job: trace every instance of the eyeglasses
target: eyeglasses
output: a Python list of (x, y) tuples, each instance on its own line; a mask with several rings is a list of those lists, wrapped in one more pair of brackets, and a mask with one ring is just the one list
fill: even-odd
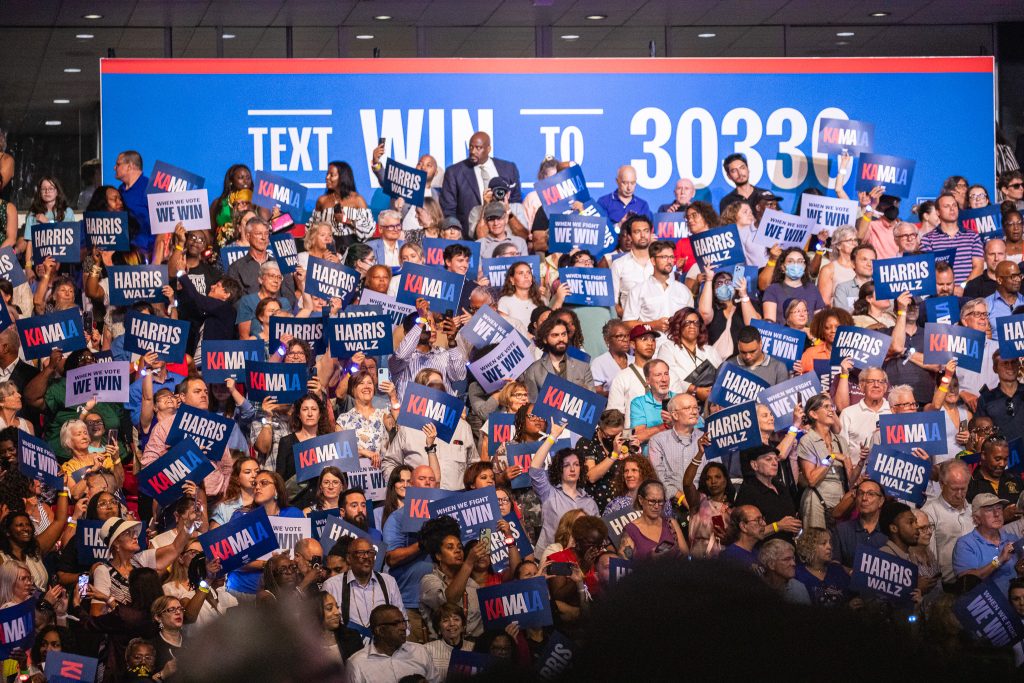
[(910, 402), (894, 403), (890, 407), (897, 408), (916, 408), (917, 404), (915, 400)]
[(1022, 279), (1022, 275), (1018, 272), (1019, 273), (1015, 273), (1003, 276), (998, 276), (996, 277), (1002, 277), (1009, 280), (1018, 280)]
[(906, 233), (904, 234), (898, 235), (897, 234), (896, 239), (902, 240), (903, 239), (912, 238), (916, 236), (916, 233)]
[(528, 398), (528, 393), (524, 392), (518, 392), (511, 394), (512, 399), (513, 398)]
[(170, 607), (162, 610), (161, 614), (169, 613), (172, 614), (182, 614), (184, 610), (180, 605), (176, 607)]
[(1024, 222), (1020, 221), (1009, 221), (1005, 223), (1004, 222), (1004, 227), (1019, 227), (1024, 226)]
[(699, 322), (696, 320), (691, 320), (687, 319), (689, 320), (684, 320), (682, 325), (683, 327), (694, 326), (698, 326)]
[(988, 198), (987, 194), (983, 193), (972, 193), (968, 195), (969, 200), (970, 199), (986, 199)]
[(963, 317), (968, 318), (974, 318), (983, 317), (987, 318), (987, 312), (983, 311), (973, 311), (975, 312), (967, 313), (963, 314)]
[(383, 230), (389, 230), (400, 229), (400, 224), (389, 224), (387, 225), (379, 225), (379, 227)]
[(372, 549), (368, 550), (350, 551), (350, 554), (355, 557), (362, 558), (367, 558), (376, 556), (376, 551)]
[(926, 524), (924, 525), (920, 525), (915, 528), (920, 531), (934, 531), (936, 527), (935, 524)]
[(767, 523), (762, 515), (757, 517), (743, 520), (744, 523), (752, 523), (760, 525), (764, 525)]
[(1013, 189), (1020, 189), (1024, 186), (1024, 182), (1017, 182), (1007, 185), (1006, 187)]
[(862, 385), (873, 385), (871, 384), (879, 385), (883, 385), (887, 384), (887, 380), (881, 379), (863, 379), (858, 382)]
[(629, 335), (624, 333), (625, 334), (618, 334), (610, 335), (610, 339), (624, 340), (629, 338)]
[(643, 501), (647, 504), (655, 507), (659, 507), (665, 505), (665, 499), (649, 499), (641, 497)]
[(861, 497), (872, 498), (878, 497), (882, 497), (882, 494), (877, 491), (871, 490), (857, 490), (856, 494)]

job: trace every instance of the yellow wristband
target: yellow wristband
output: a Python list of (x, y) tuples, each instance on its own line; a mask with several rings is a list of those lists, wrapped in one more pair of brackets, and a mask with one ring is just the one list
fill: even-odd
[(183, 247), (180, 245), (176, 244), (174, 247), (175, 250), (181, 252), (179, 251), (183, 251)]
[(779, 532), (779, 528), (777, 522), (773, 522), (772, 525), (772, 526), (774, 533), (778, 533)]
[(58, 497), (64, 496), (62, 497), (69, 497), (68, 491), (64, 490), (57, 493)]
[(900, 310), (895, 314), (898, 316), (903, 316), (905, 315), (905, 311), (901, 310)]
[(778, 262), (770, 260), (767, 262), (767, 266), (770, 267), (774, 267), (778, 264), (776, 263)]
[(948, 393), (948, 388), (944, 386), (937, 387), (939, 391), (944, 393)]
[(838, 378), (847, 379), (849, 378), (849, 374), (840, 374)]

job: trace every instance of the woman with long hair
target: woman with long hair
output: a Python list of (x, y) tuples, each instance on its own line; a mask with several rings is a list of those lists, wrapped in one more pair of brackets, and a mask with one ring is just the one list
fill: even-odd
[(751, 205), (745, 201), (734, 201), (724, 208), (720, 217), (720, 224), (724, 226), (734, 224), (737, 228), (745, 257), (745, 263), (754, 265), (759, 268), (764, 266), (768, 259), (765, 247), (753, 243), (753, 239), (756, 233), (756, 220)]
[(216, 229), (230, 222), (232, 214), (239, 200), (244, 196), (243, 191), (248, 190), (248, 198), (251, 203), (253, 186), (252, 173), (246, 164), (237, 163), (230, 166), (224, 176), (222, 193), (212, 202), (210, 210), (211, 228)]
[(40, 534), (36, 534), (32, 518), (23, 510), (10, 512), (0, 523), (0, 561), (5, 562), (15, 560), (22, 562), (30, 569), (34, 585), (41, 591), (46, 590), (50, 573), (42, 560), (55, 546), (62, 534), (67, 523), (68, 505), (68, 495), (65, 490), (59, 494), (55, 520)]
[(336, 466), (327, 466), (321, 472), (316, 481), (314, 504), (303, 509), (303, 514), (308, 516), (313, 512), (339, 509), (341, 494), (347, 486), (347, 476)]
[(255, 491), (255, 480), (260, 468), (259, 460), (249, 457), (235, 460), (224, 497), (214, 509), (210, 519), (212, 529), (229, 521), (235, 511), (241, 508), (251, 505)]
[(820, 294), (825, 306), (832, 306), (836, 286), (841, 283), (853, 280), (855, 276), (851, 254), (858, 243), (856, 228), (851, 226), (842, 226), (833, 233), (831, 240), (830, 261), (820, 269), (817, 284)]
[(419, 535), (421, 545), (433, 562), (434, 568), (432, 572), (422, 577), (420, 584), (420, 609), (426, 621), (431, 622), (435, 613), (446, 603), (462, 604), (467, 614), (467, 633), (475, 638), (483, 633), (482, 618), (477, 593), (478, 586), (471, 576), (473, 567), (480, 558), (488, 556), (486, 550), (479, 543), (467, 551), (462, 544), (458, 526), (451, 517), (443, 516), (424, 523)]
[(630, 560), (638, 561), (661, 556), (675, 557), (689, 553), (688, 545), (679, 523), (673, 517), (666, 517), (665, 512), (667, 505), (665, 486), (658, 479), (646, 479), (639, 486), (634, 507), (642, 512), (640, 516), (631, 521), (624, 527), (619, 550), (620, 554)]
[(942, 188), (942, 193), (952, 193), (960, 210), (967, 208), (967, 195), (969, 184), (965, 177), (958, 175), (949, 176), (943, 183)]
[(333, 244), (333, 236), (330, 223), (322, 221), (308, 223), (303, 242), (305, 251), (297, 255), (297, 266), (304, 274), (308, 267), (309, 258), (313, 257), (338, 263), (339, 257), (330, 248)]
[(286, 482), (296, 475), (294, 456), (295, 447), (305, 441), (338, 431), (323, 401), (318, 395), (309, 393), (295, 401), (289, 414), (289, 433), (280, 438), (278, 445), (275, 469)]
[(23, 407), (22, 395), (17, 386), (12, 381), (1, 381), (0, 386), (0, 429), (10, 426), (15, 427), (32, 435), (35, 434), (32, 423), (19, 415)]
[(949, 460), (966, 447), (970, 435), (967, 429), (967, 424), (973, 417), (973, 413), (965, 404), (960, 390), (959, 379), (956, 373), (957, 360), (953, 357), (945, 365), (943, 372), (935, 378), (936, 387), (931, 401), (923, 410), (941, 410), (944, 418), (946, 438), (946, 448), (941, 454), (937, 453), (933, 456), (933, 467)]
[(855, 325), (872, 330), (884, 330), (892, 328), (896, 322), (896, 318), (891, 311), (893, 300), (880, 300), (875, 297), (875, 287), (874, 282), (869, 280), (860, 286), (858, 296), (853, 305), (852, 311)]
[(763, 298), (763, 319), (773, 322), (778, 321), (778, 313), (785, 301), (794, 298), (800, 298), (807, 302), (809, 309), (815, 312), (825, 307), (821, 294), (816, 286), (812, 283), (808, 268), (807, 254), (799, 247), (790, 247), (782, 252), (777, 261), (771, 276), (771, 283), (765, 291)]
[(332, 225), (339, 252), (358, 239), (367, 239), (373, 232), (372, 213), (367, 221), (365, 217), (367, 206), (366, 201), (357, 191), (353, 170), (346, 161), (330, 161), (325, 178), (326, 192), (317, 199), (312, 220), (325, 221)]
[[(361, 370), (351, 376), (348, 387), (348, 392), (355, 404), (351, 410), (340, 415), (337, 420), (337, 425), (341, 430), (354, 429), (358, 440), (359, 457), (368, 459), (374, 467), (379, 467), (381, 454), (386, 444), (385, 437), (389, 429), (393, 427), (398, 416), (398, 409), (391, 407), (385, 408), (376, 408), (373, 404), (376, 388), (374, 379), (368, 372)], [(399, 405), (398, 397), (393, 384), (390, 388), (390, 397), (392, 406)]]
[(729, 358), (735, 354), (740, 330), (754, 319), (761, 319), (751, 302), (745, 277), (734, 281), (732, 272), (722, 271), (716, 273), (710, 266), (705, 269), (705, 282), (699, 295), (698, 308), (702, 318), (708, 329), (709, 338), (714, 340), (713, 345), (720, 358)]
[[(32, 227), (37, 224), (57, 222), (74, 221), (74, 212), (70, 206), (61, 184), (56, 177), (49, 175), (42, 175), (36, 184), (32, 201), (28, 210), (24, 224), (24, 235), (18, 242), (18, 252), (24, 251), (26, 247), (32, 243)], [(32, 253), (29, 249), (26, 253), (26, 266), (30, 266), (32, 259)], [(9, 246), (5, 238), (4, 245)]]
[(681, 392), (689, 393), (702, 402), (707, 400), (717, 374), (717, 369), (722, 363), (722, 358), (710, 343), (708, 329), (701, 314), (692, 307), (685, 307), (676, 312), (669, 321), (667, 338), (670, 343), (662, 343), (655, 354), (655, 358), (666, 361), (673, 375), (682, 379), (680, 387)]
[(838, 327), (855, 325), (852, 315), (844, 309), (833, 307), (818, 310), (814, 315), (809, 328), (809, 338), (812, 346), (804, 351), (798, 366), (803, 374), (814, 370), (813, 364), (815, 360), (826, 360), (831, 357), (832, 347)]
[(398, 509), (404, 506), (405, 494), (407, 488), (412, 478), (413, 469), (411, 466), (402, 464), (394, 468), (391, 472), (387, 486), (381, 525), (385, 523), (389, 516)]
[(564, 513), (559, 520), (553, 536), (554, 541), (545, 548), (540, 560), (544, 562), (550, 555), (574, 547), (574, 541), (571, 532), (574, 522), (580, 517), (586, 514), (582, 509), (571, 509)]
[[(406, 244), (422, 245), (423, 239), (428, 238), (436, 239), (441, 237), (441, 230), (445, 219), (438, 200), (433, 197), (425, 197), (423, 206), (412, 208), (416, 222), (418, 227), (405, 230), (404, 239)], [(404, 223), (408, 224), (408, 218)]]
[(698, 443), (698, 452), (690, 461), (684, 473), (683, 488), (689, 514), (688, 529), (691, 553), (694, 557), (705, 558), (715, 558), (722, 548), (722, 541), (728, 527), (728, 520), (736, 494), (727, 469), (720, 461), (708, 462), (700, 472), (699, 481), (695, 487), (694, 482), (704, 458), (704, 449), (709, 440), (703, 436)]
[[(497, 414), (514, 414), (524, 405), (529, 402), (529, 394), (525, 384), (516, 380), (507, 383), (493, 395), (473, 407), (479, 415), (487, 416), (481, 429), (480, 452), (481, 460), (485, 461), (492, 460), (491, 455), (499, 455), (491, 452), (491, 446), (489, 437), (490, 423), (490, 415)], [(515, 438), (514, 424), (513, 429), (509, 436)]]
[[(99, 614), (95, 611), (82, 620), (87, 630), (107, 635), (100, 652), (100, 659), (106, 666), (107, 671), (103, 680), (119, 680), (120, 672), (124, 671), (124, 653), (133, 638), (140, 637), (152, 640), (158, 636), (159, 631), (151, 612), (153, 604), (164, 597), (160, 579), (160, 572), (148, 567), (138, 567), (133, 570), (123, 586), (124, 594), (108, 613)], [(71, 596), (76, 603), (79, 599), (77, 591)], [(91, 588), (90, 593), (95, 594), (97, 589)], [(93, 599), (94, 608), (97, 602)]]
[(326, 651), (329, 659), (336, 662), (343, 661), (341, 637), (344, 630), (341, 623), (341, 612), (336, 600), (331, 593), (322, 590), (313, 598), (316, 609), (321, 636), (320, 641), (320, 647)]
[(515, 262), (507, 272), (500, 294), (498, 305), (498, 311), (520, 322), (524, 328), (529, 327), (531, 312), (544, 303), (541, 297), (539, 288), (535, 280), (531, 266), (525, 262)]
[(653, 466), (647, 457), (637, 454), (632, 454), (621, 459), (614, 478), (612, 488), (612, 498), (605, 509), (605, 514), (617, 512), (628, 509), (637, 509), (636, 502), (639, 489), (642, 483), (649, 480), (654, 480), (658, 478)]

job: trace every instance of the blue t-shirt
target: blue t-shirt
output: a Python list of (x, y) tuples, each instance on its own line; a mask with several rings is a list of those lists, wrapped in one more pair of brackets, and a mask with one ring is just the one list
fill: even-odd
[[(255, 594), (261, 589), (262, 570), (238, 570), (228, 573), (226, 586), (228, 590), (250, 594)], [(300, 518), (304, 517), (301, 509), (292, 507), (281, 508), (276, 516), (283, 517)], [(237, 508), (231, 516), (232, 521), (247, 512)]]
[(750, 551), (735, 544), (728, 546), (722, 550), (718, 557), (719, 559), (733, 563), (747, 569), (754, 571), (758, 571), (758, 561), (756, 552)]
[[(256, 326), (258, 323), (255, 319), (255, 310), (261, 299), (260, 298), (258, 292), (242, 296), (238, 302), (235, 325), (252, 320)], [(288, 312), (291, 311), (291, 304), (286, 298), (278, 297), (278, 301), (282, 311)]]
[[(433, 570), (433, 564), (426, 552), (420, 552), (411, 560), (399, 566), (389, 567), (388, 571), (396, 581), (400, 589), (404, 606), (408, 609), (419, 607), (420, 582), (423, 576), (430, 574)], [(403, 506), (389, 516), (383, 527), (383, 537), (385, 552), (409, 546), (418, 541), (418, 534), (403, 532), (401, 528), (407, 516), (407, 507)]]
[(823, 580), (809, 572), (802, 563), (797, 565), (795, 578), (804, 585), (814, 606), (832, 607), (844, 605), (853, 596), (848, 590), (849, 576), (838, 562), (828, 562), (826, 570), (826, 574)]
[(146, 190), (150, 180), (142, 174), (130, 189), (126, 189), (124, 183), (120, 183), (119, 190), (121, 191), (125, 207), (139, 224), (139, 233), (134, 240), (137, 245), (141, 247), (149, 248), (154, 241), (152, 236), (149, 215), (148, 200)]

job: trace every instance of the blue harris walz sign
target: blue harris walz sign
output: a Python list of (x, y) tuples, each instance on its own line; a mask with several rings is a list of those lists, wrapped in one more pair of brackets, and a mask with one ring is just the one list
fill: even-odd
[(702, 271), (709, 267), (714, 268), (726, 265), (743, 264), (746, 260), (736, 225), (727, 225), (691, 236), (690, 241), (693, 252), (699, 266)]
[(81, 263), (81, 239), (82, 223), (77, 221), (50, 223), (37, 223), (32, 228), (33, 261), (40, 264), (47, 258), (52, 258), (59, 263)]
[(1024, 314), (1010, 315), (996, 319), (996, 328), (998, 331), (999, 351), (1001, 359), (1010, 359), (1024, 357)]
[(219, 414), (182, 404), (178, 409), (165, 440), (168, 445), (176, 444), (187, 438), (196, 444), (203, 453), (212, 460), (220, 460), (235, 426), (234, 421)]
[(719, 368), (715, 382), (709, 395), (709, 401), (721, 406), (732, 406), (747, 402), (756, 400), (761, 391), (769, 386), (767, 382), (750, 372), (733, 363), (725, 363)]
[(917, 585), (918, 573), (917, 565), (866, 545), (859, 545), (855, 552), (850, 583), (850, 589), (890, 602), (906, 606), (913, 605), (911, 593)]
[(919, 458), (909, 453), (909, 449), (878, 445), (873, 448), (867, 466), (867, 476), (881, 485), (887, 495), (914, 505), (921, 505), (924, 501), (926, 488), (928, 484), (932, 467), (932, 460)]
[(160, 359), (168, 362), (177, 363), (184, 360), (189, 333), (190, 322), (143, 314), (130, 309), (125, 316), (124, 350), (129, 352), (144, 355), (150, 352), (155, 353)]
[(109, 301), (112, 306), (129, 306), (138, 301), (157, 302), (166, 303), (166, 298), (161, 294), (161, 289), (169, 284), (167, 265), (148, 265), (144, 266), (113, 266), (106, 268), (109, 280)]
[(403, 200), (408, 204), (415, 206), (423, 206), (424, 202), (427, 183), (427, 173), (413, 167), (407, 166), (390, 158), (386, 160), (381, 186), (382, 191), (390, 197)]
[(869, 330), (852, 326), (842, 326), (836, 331), (830, 360), (833, 365), (838, 365), (846, 358), (851, 358), (855, 367), (862, 369), (869, 367), (881, 367), (891, 343), (891, 337), (881, 332)]
[(756, 413), (756, 405), (754, 401), (744, 403), (726, 408), (715, 413), (707, 419), (705, 431), (714, 446), (721, 451), (732, 449), (739, 450), (763, 444)]
[(85, 236), (92, 246), (105, 250), (120, 252), (125, 252), (130, 250), (129, 233), (129, 219), (127, 211), (115, 212), (87, 212), (83, 213)]
[(365, 316), (336, 318), (331, 319), (325, 324), (329, 325), (329, 344), (332, 356), (336, 358), (346, 358), (360, 352), (370, 356), (385, 356), (393, 353), (392, 325), (389, 317), (382, 314)]
[(327, 300), (334, 298), (344, 299), (347, 295), (354, 291), (360, 280), (359, 272), (341, 264), (310, 256), (308, 260), (305, 283), (305, 293)]
[(909, 255), (887, 259), (876, 259), (873, 263), (873, 279), (875, 287), (875, 298), (882, 300), (891, 300), (906, 292), (921, 296), (928, 296), (936, 294), (935, 255), (930, 253)]

